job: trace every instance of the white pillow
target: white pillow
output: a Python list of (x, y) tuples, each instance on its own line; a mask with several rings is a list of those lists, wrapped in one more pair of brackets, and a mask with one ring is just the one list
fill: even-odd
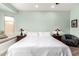
[[(56, 34), (58, 33), (55, 31), (53, 31), (49, 34), (54, 35), (52, 34)], [(59, 33), (59, 35), (63, 35), (64, 33), (61, 31), (57, 32)]]
[(52, 34), (50, 35), (57, 34), (57, 32), (55, 31), (53, 31), (49, 33)]
[(47, 36), (47, 37), (50, 36), (50, 32), (39, 32), (39, 35), (40, 37)]
[(30, 32), (32, 36), (38, 36), (38, 32)]
[(27, 32), (26, 34), (27, 36), (31, 36), (32, 35), (31, 32)]
[(26, 32), (27, 36), (37, 36), (37, 32), (27, 32), (27, 34)]

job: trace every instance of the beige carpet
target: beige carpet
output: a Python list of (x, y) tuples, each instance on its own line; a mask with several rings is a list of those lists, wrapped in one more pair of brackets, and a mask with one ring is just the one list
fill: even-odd
[(72, 56), (79, 56), (79, 48), (74, 47), (70, 47), (72, 54)]

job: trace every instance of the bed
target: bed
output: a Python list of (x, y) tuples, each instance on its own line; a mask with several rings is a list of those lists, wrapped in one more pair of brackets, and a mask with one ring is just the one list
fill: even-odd
[(27, 37), (26, 37), (14, 44), (10, 47), (9, 48), (7, 52), (6, 56), (71, 56), (71, 54), (72, 56), (71, 51), (69, 47), (58, 40), (54, 38), (50, 35), (50, 32), (30, 32), (32, 33), (27, 33)]

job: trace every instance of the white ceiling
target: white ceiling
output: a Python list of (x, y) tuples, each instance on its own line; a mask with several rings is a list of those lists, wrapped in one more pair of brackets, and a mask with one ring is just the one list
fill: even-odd
[[(12, 3), (13, 6), (20, 11), (69, 11), (73, 8), (79, 6), (79, 3), (61, 3), (58, 5), (57, 5), (54, 3)], [(51, 8), (51, 5), (55, 5), (55, 8)], [(35, 8), (35, 5), (38, 5), (38, 8)]]

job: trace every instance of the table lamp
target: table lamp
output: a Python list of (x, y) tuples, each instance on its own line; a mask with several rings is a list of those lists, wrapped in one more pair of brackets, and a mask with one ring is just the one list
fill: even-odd
[(23, 31), (24, 31), (21, 27), (20, 31), (21, 31), (20, 35), (23, 36)]
[(56, 35), (59, 35), (59, 31), (61, 31), (61, 30), (57, 28), (55, 31), (57, 32)]

